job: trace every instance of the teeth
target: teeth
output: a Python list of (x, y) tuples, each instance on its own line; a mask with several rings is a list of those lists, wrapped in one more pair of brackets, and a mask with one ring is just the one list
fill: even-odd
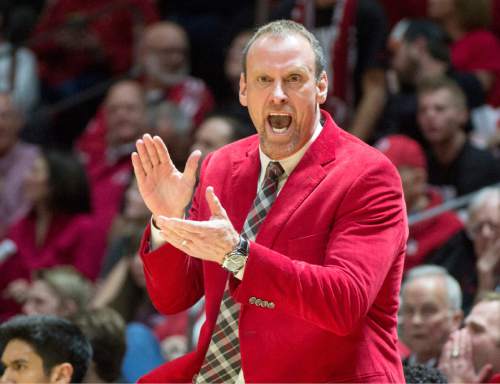
[(291, 116), (287, 114), (283, 114), (273, 113), (268, 116), (269, 125), (270, 124), (274, 131), (278, 133), (283, 132), (290, 126), (291, 122)]

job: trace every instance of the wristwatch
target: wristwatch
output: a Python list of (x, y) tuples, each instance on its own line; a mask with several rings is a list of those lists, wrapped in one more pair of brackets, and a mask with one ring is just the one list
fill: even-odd
[(233, 274), (235, 276), (239, 273), (244, 266), (246, 262), (248, 256), (249, 250), (249, 243), (244, 235), (240, 235), (239, 241), (233, 250), (229, 252), (225, 255), (222, 263), (222, 267)]

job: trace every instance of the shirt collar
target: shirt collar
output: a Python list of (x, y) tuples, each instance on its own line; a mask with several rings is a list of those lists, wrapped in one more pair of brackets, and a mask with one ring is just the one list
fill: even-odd
[[(322, 131), (323, 127), (320, 121), (320, 113), (318, 116), (313, 134), (306, 144), (298, 151), (288, 157), (279, 160), (279, 162), (283, 168), (285, 172), (286, 178), (288, 178), (300, 161), (311, 144), (315, 141)], [(259, 144), (259, 154), (261, 166), (261, 173), (259, 179), (259, 183), (266, 171), (269, 162), (275, 161), (269, 157), (265, 154), (263, 152)]]

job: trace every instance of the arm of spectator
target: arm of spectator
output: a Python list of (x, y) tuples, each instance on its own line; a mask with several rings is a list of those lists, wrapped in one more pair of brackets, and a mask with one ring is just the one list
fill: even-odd
[(90, 307), (95, 308), (100, 308), (109, 305), (116, 297), (119, 293), (127, 277), (128, 270), (130, 261), (128, 257), (122, 257), (113, 268), (105, 279), (100, 283), (92, 300), (91, 299)]
[(385, 76), (385, 71), (379, 67), (366, 70), (362, 77), (362, 96), (355, 113), (354, 120), (351, 127), (351, 133), (365, 141), (369, 140), (373, 132), (374, 127), (384, 107), (386, 99)]

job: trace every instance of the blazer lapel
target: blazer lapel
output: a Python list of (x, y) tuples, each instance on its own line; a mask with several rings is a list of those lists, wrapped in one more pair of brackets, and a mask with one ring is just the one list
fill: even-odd
[(324, 178), (326, 173), (323, 166), (335, 160), (335, 144), (339, 135), (338, 128), (329, 115), (325, 115), (326, 119), (323, 130), (320, 135), (316, 140), (308, 149), (299, 163), (287, 180), (270, 210), (257, 235), (257, 242), (265, 246), (272, 247), (274, 241), (289, 218), (298, 208)]

